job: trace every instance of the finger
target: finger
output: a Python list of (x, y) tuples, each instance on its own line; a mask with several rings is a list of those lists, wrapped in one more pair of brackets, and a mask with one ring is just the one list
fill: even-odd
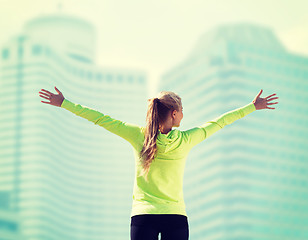
[(50, 102), (40, 101), (43, 103), (51, 104), (50, 103)]
[(40, 95), (40, 97), (44, 98), (48, 100), (51, 100), (48, 98)]
[(278, 97), (273, 98), (267, 99), (267, 101), (272, 101), (270, 100), (278, 99)]
[(56, 88), (55, 86), (55, 90), (59, 93), (62, 93)]
[(265, 98), (268, 98), (272, 96), (276, 95), (276, 93), (271, 95), (270, 95)]
[(41, 94), (45, 96), (50, 96), (50, 95), (42, 92), (38, 92)]
[(40, 90), (43, 91), (44, 91), (50, 94), (51, 95), (53, 94), (47, 90), (43, 89)]
[(263, 91), (262, 89), (261, 89), (256, 98), (258, 98), (261, 94)]
[(271, 105), (276, 104), (279, 102), (276, 102), (272, 103), (267, 103), (267, 105)]
[(274, 109), (276, 108), (265, 107), (268, 109)]

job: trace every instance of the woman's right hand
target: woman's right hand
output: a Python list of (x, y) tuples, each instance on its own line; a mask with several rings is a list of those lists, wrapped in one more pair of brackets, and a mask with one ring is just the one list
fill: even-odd
[(260, 96), (263, 90), (261, 89), (257, 96), (256, 96), (252, 102), (254, 103), (256, 110), (267, 109), (276, 109), (274, 108), (269, 107), (266, 105), (271, 105), (276, 104), (279, 102), (269, 103), (269, 101), (275, 100), (273, 99), (278, 99), (278, 97), (269, 98), (271, 97), (275, 95), (276, 95), (276, 93), (268, 96), (264, 98), (260, 98)]
[(40, 95), (39, 96), (46, 99), (50, 101), (51, 102), (42, 101), (40, 102), (52, 105), (59, 107), (61, 107), (62, 101), (63, 103), (64, 98), (63, 94), (55, 87), (55, 90), (60, 94), (54, 94), (44, 89), (40, 89), (42, 90), (38, 93), (42, 94)]

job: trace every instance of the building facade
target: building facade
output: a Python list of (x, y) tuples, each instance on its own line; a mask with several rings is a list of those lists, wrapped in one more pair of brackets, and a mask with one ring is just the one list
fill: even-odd
[(68, 100), (97, 110), (116, 119), (144, 126), (145, 121), (147, 90), (147, 76), (143, 70), (133, 69), (106, 68), (98, 65), (95, 60), (96, 36), (94, 27), (86, 21), (76, 17), (59, 14), (37, 17), (26, 24), (22, 33), (10, 39), (1, 48), (1, 65), (0, 148), (0, 191), (2, 200), (7, 199), (6, 211), (12, 212), (18, 216), (18, 234), (22, 235), (22, 239), (64, 239), (127, 239), (129, 235), (134, 173), (134, 155), (129, 143), (104, 129), (64, 109), (42, 103), (38, 92), (43, 88), (55, 93), (55, 85)]
[(261, 89), (263, 90), (262, 98), (274, 93), (279, 97), (277, 105), (271, 105), (277, 109), (258, 110), (227, 126), (196, 146), (191, 152), (187, 160), (184, 183), (184, 195), (190, 222), (190, 235), (193, 240), (214, 239), (304, 239), (308, 238), (308, 167), (307, 163), (308, 153), (306, 146), (308, 142), (308, 57), (291, 53), (283, 46), (272, 31), (266, 27), (249, 24), (237, 24), (220, 26), (202, 35), (187, 58), (162, 75), (158, 90), (169, 90), (178, 93), (182, 99), (184, 117), (180, 129), (184, 130), (201, 125), (227, 112), (243, 106), (251, 102)]

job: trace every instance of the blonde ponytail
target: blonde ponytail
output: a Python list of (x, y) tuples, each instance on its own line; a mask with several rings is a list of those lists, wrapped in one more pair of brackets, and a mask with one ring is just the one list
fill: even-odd
[(141, 149), (140, 155), (144, 172), (147, 178), (151, 163), (155, 158), (157, 154), (157, 147), (156, 143), (157, 137), (159, 133), (159, 126), (167, 120), (169, 114), (174, 110), (180, 111), (181, 105), (181, 99), (178, 95), (173, 92), (167, 91), (162, 91), (157, 98), (148, 99), (149, 102), (146, 119), (145, 139), (142, 150)]

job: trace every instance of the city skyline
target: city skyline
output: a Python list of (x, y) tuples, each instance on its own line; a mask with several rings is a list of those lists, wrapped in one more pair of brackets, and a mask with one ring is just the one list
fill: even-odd
[[(228, 23), (246, 22), (269, 27), (274, 31), (285, 46), (290, 51), (308, 55), (308, 17), (306, 13), (308, 2), (301, 0), (291, 1), (247, 1), (243, 2), (237, 1), (224, 1), (206, 2), (197, 0), (189, 1), (146, 1), (136, 0), (128, 2), (122, 1), (87, 1), (79, 0), (53, 1), (43, 2), (34, 0), (20, 1), (11, 1), (1, 0), (0, 17), (1, 15), (0, 27), (2, 34), (0, 40), (0, 45), (7, 37), (19, 32), (26, 21), (41, 15), (59, 12), (70, 15), (75, 15), (87, 20), (94, 24), (98, 32), (97, 39), (99, 46), (97, 50), (97, 63), (104, 66), (121, 67), (132, 67), (148, 71), (151, 85), (156, 86), (161, 74), (176, 65), (180, 59), (184, 59), (198, 39), (202, 34), (220, 25)], [(150, 87), (150, 95), (155, 94), (154, 87)]]

